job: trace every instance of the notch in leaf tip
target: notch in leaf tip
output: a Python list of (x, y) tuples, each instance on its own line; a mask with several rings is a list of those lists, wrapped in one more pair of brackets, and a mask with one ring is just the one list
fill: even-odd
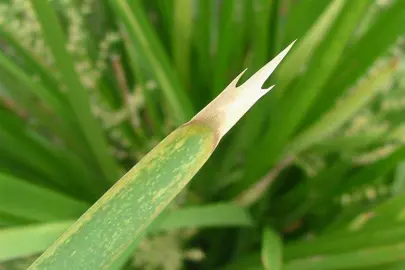
[(266, 93), (274, 87), (272, 86), (266, 89), (262, 89), (262, 87), (265, 82), (270, 76), (281, 62), (288, 53), (294, 44), (295, 44), (296, 40), (295, 40), (269, 62), (265, 65), (248, 79), (241, 87), (244, 87), (253, 89), (257, 90), (258, 89), (264, 90), (265, 94)]
[(264, 95), (274, 87), (274, 85), (266, 89), (262, 89), (263, 85), (287, 54), (290, 50), (296, 41), (295, 40), (281, 52), (240, 86), (236, 86), (239, 80), (247, 69), (243, 71), (212, 101), (194, 117), (191, 121), (196, 121), (203, 122), (212, 127), (217, 133), (219, 139), (228, 132), (251, 107)]

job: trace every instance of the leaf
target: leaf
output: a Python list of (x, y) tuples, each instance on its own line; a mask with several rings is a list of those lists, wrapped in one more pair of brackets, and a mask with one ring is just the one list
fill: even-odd
[(288, 261), (300, 258), (315, 256), (322, 256), (332, 254), (338, 254), (342, 253), (355, 252), (362, 249), (373, 248), (377, 248), (383, 246), (399, 244), (403, 243), (405, 240), (405, 230), (402, 224), (387, 224), (383, 228), (356, 232), (351, 233), (347, 232), (336, 235), (332, 234), (325, 234), (312, 240), (307, 241), (303, 240), (294, 242), (285, 246), (285, 259)]
[(188, 0), (174, 0), (173, 23), (173, 33), (176, 33), (176, 35), (172, 35), (172, 44), (174, 63), (177, 69), (184, 86), (190, 87), (190, 80), (189, 76), (190, 64), (191, 42), (191, 36), (193, 32), (193, 2)]
[[(150, 152), (106, 193), (33, 264), (29, 269), (43, 269), (102, 268), (108, 268), (142, 235), (150, 224), (170, 202), (184, 187), (199, 170), (213, 152), (219, 141), (229, 130), (250, 108), (254, 103), (272, 88), (262, 89), (263, 83), (283, 58), (277, 57), (239, 87), (235, 87), (241, 74), (215, 99), (187, 123), (175, 130)], [(291, 46), (284, 51), (286, 55)]]
[(400, 161), (405, 158), (405, 147), (400, 147), (390, 155), (383, 159), (379, 160), (373, 164), (362, 168), (345, 180), (340, 187), (336, 189), (336, 194), (341, 194), (352, 191), (356, 188), (369, 182), (372, 180), (376, 179), (385, 175)]
[(283, 45), (288, 43), (288, 41), (297, 37), (303, 37), (308, 31), (316, 22), (319, 18), (324, 15), (326, 10), (330, 5), (331, 1), (324, 1), (320, 2), (315, 0), (300, 0), (299, 2), (295, 2), (291, 1), (290, 6), (285, 24), (284, 30), (285, 32), (283, 41)]
[(400, 0), (394, 1), (380, 12), (381, 13), (364, 34), (353, 46), (351, 46), (339, 62), (334, 73), (330, 78), (325, 87), (327, 90), (320, 94), (313, 106), (308, 113), (305, 123), (308, 124), (316, 119), (332, 106), (336, 100), (346, 89), (367, 72), (367, 71), (377, 59), (387, 53), (390, 47), (394, 44), (404, 31), (402, 26), (405, 22), (405, 2)]
[(177, 210), (168, 212), (167, 214), (163, 213), (159, 218), (160, 222), (158, 222), (156, 227), (151, 228), (150, 231), (169, 230), (187, 228), (227, 227), (234, 226), (240, 227), (251, 226), (253, 221), (245, 210), (235, 205), (224, 203), (219, 204), (198, 206), (192, 206)]
[[(269, 41), (271, 33), (270, 24), (270, 20), (272, 9), (275, 5), (272, 3), (268, 4), (266, 0), (254, 0), (252, 3), (252, 13), (253, 21), (250, 32), (252, 45), (250, 66), (251, 70), (248, 74), (252, 73), (261, 66), (263, 65), (265, 60), (268, 59), (268, 47), (271, 45)], [(246, 116), (242, 121), (240, 128), (237, 131), (231, 143), (232, 147), (229, 147), (222, 162), (222, 170), (227, 173), (231, 168), (235, 160), (235, 156), (246, 150), (246, 148), (254, 142), (261, 129), (262, 120), (266, 119), (265, 114), (259, 103)], [(250, 17), (245, 22), (249, 21)]]
[[(284, 260), (283, 269), (308, 269), (331, 270), (356, 269), (360, 268), (369, 269), (383, 265), (403, 261), (403, 252), (405, 248), (405, 231), (403, 227), (396, 225), (387, 227), (383, 229), (364, 232), (348, 233), (335, 236), (326, 235), (322, 237), (309, 241), (302, 240), (291, 244), (287, 244), (284, 249)], [(236, 266), (244, 262), (253, 269), (259, 269), (259, 253), (253, 253), (241, 258), (234, 264)], [(226, 269), (242, 269), (244, 268), (231, 267)]]
[(23, 121), (15, 116), (3, 111), (0, 107), (0, 137), (1, 143), (0, 148), (9, 155), (16, 159), (20, 162), (40, 172), (51, 180), (51, 183), (55, 184), (60, 187), (65, 186), (70, 192), (72, 189), (66, 186), (65, 177), (58, 168), (60, 164), (58, 158), (46, 149), (27, 131)]
[(177, 76), (170, 65), (168, 58), (162, 47), (162, 46), (153, 30), (144, 13), (143, 9), (138, 1), (116, 0), (111, 0), (111, 4), (118, 17), (121, 18), (128, 32), (129, 37), (132, 42), (136, 42), (151, 66), (155, 77), (165, 96), (171, 111), (174, 115), (175, 120), (177, 124), (181, 124), (190, 119), (193, 113), (193, 107), (184, 90)]
[[(309, 64), (308, 69), (304, 77), (299, 80), (284, 96), (279, 102), (275, 110), (271, 112), (269, 128), (264, 132), (263, 139), (259, 144), (250, 151), (247, 158), (247, 164), (246, 179), (244, 185), (244, 189), (256, 181), (265, 174), (268, 168), (273, 165), (279, 158), (288, 140), (298, 127), (315, 98), (331, 75), (340, 56), (360, 17), (363, 13), (368, 3), (366, 0), (348, 1), (343, 8), (341, 13), (320, 45), (315, 56)], [(259, 153), (266, 153), (266, 158), (263, 158)]]
[(138, 49), (134, 43), (132, 43), (128, 36), (127, 32), (124, 26), (122, 26), (121, 30), (123, 37), (123, 42), (127, 51), (129, 59), (129, 64), (135, 77), (137, 81), (138, 86), (141, 91), (145, 101), (145, 106), (147, 109), (148, 116), (150, 117), (151, 123), (155, 132), (159, 134), (162, 133), (162, 128), (163, 126), (161, 116), (160, 117), (157, 101), (159, 100), (153, 100), (152, 97), (153, 97), (146, 88), (146, 84), (145, 75), (140, 66), (138, 56)]
[(333, 152), (344, 151), (352, 151), (358, 149), (363, 149), (369, 145), (378, 141), (383, 138), (385, 132), (371, 132), (367, 133), (365, 132), (359, 134), (348, 136), (327, 138), (314, 145), (311, 150), (317, 153), (321, 154), (325, 154)]
[[(350, 222), (348, 229), (353, 231), (357, 230), (368, 231), (375, 229), (385, 228), (387, 224), (401, 224), (405, 219), (405, 196), (404, 198), (405, 191), (399, 194), (382, 202), (365, 213), (361, 213)], [(363, 217), (363, 221), (359, 226), (352, 228), (350, 225), (361, 219)]]
[[(338, 162), (332, 163), (327, 167), (315, 176), (310, 178), (305, 182), (297, 186), (289, 193), (284, 197), (288, 199), (288, 195), (294, 197), (295, 205), (285, 210), (281, 209), (283, 218), (286, 220), (287, 224), (294, 222), (302, 218), (306, 214), (317, 210), (321, 210), (325, 207), (332, 203), (331, 198), (334, 198), (334, 194), (336, 187), (340, 184), (348, 170), (350, 169), (350, 165), (339, 160)], [(300, 199), (299, 195), (297, 195), (301, 189), (305, 189), (305, 200)], [(280, 200), (280, 205), (283, 205), (283, 200)], [(288, 215), (284, 213), (288, 211)]]
[(402, 192), (405, 191), (405, 162), (403, 161), (401, 162), (399, 162), (396, 169), (395, 177), (393, 185), (393, 189), (392, 187), (394, 193), (397, 194)]
[(72, 221), (62, 221), (58, 222), (23, 226), (3, 229), (0, 229), (0, 262), (4, 261), (37, 254), (48, 248), (57, 237), (71, 225)]
[[(229, 74), (229, 68), (233, 59), (238, 59), (238, 49), (243, 48), (242, 38), (244, 33), (243, 24), (243, 14), (245, 5), (245, 1), (241, 0), (237, 0), (233, 1), (224, 1), (220, 6), (220, 13), (216, 46), (216, 53), (213, 62), (216, 65), (213, 65), (214, 70), (213, 74), (211, 90), (212, 92), (212, 96), (216, 96), (225, 86), (227, 82)], [(240, 31), (233, 31), (233, 29), (237, 29)]]
[(69, 119), (69, 115), (64, 103), (61, 102), (56, 95), (52, 93), (40, 83), (34, 81), (33, 77), (30, 77), (21, 69), (10, 59), (2, 52), (0, 52), (0, 67), (2, 68), (2, 72), (6, 72), (23, 87), (45, 103), (57, 113)]
[(0, 138), (2, 142), (0, 149), (8, 154), (13, 159), (17, 159), (18, 163), (22, 163), (31, 169), (39, 172), (46, 177), (46, 181), (48, 185), (59, 188), (63, 187), (65, 192), (78, 195), (78, 188), (85, 188), (91, 194), (97, 193), (102, 187), (101, 185), (90, 187), (94, 178), (93, 172), (84, 167), (80, 159), (72, 153), (56, 147), (48, 142), (45, 138), (29, 129), (24, 121), (12, 114), (0, 108)]
[(234, 205), (225, 203), (217, 204), (198, 206), (191, 206), (176, 210), (163, 212), (159, 217), (155, 219), (143, 234), (138, 237), (136, 241), (131, 244), (120, 257), (111, 267), (113, 269), (120, 268), (125, 264), (136, 249), (137, 246), (148, 233), (152, 234), (157, 232), (174, 230), (179, 229), (186, 229), (222, 227), (242, 227), (251, 226), (253, 221), (250, 216), (244, 209)]
[(267, 228), (263, 230), (262, 242), (262, 246), (261, 257), (263, 265), (265, 270), (282, 270), (282, 253), (283, 247), (282, 242), (280, 238), (272, 229)]
[[(58, 84), (55, 78), (51, 68), (46, 65), (41, 58), (36, 55), (31, 51), (25, 47), (23, 45), (20, 41), (13, 36), (13, 33), (9, 32), (4, 26), (0, 26), (0, 35), (7, 43), (11, 47), (17, 52), (18, 56), (22, 58), (24, 65), (24, 69), (30, 70), (30, 74), (38, 75), (47, 88), (54, 88), (54, 89), (58, 88)], [(58, 91), (53, 91), (52, 94), (56, 96), (61, 101), (63, 101), (63, 94)]]
[(193, 37), (196, 48), (196, 56), (198, 60), (198, 70), (195, 75), (192, 79), (200, 82), (195, 87), (201, 84), (201, 90), (197, 91), (199, 96), (202, 96), (204, 102), (211, 93), (206, 93), (205, 89), (211, 86), (210, 78), (212, 78), (212, 57), (211, 55), (212, 29), (214, 21), (213, 12), (213, 7), (215, 6), (215, 2), (211, 1), (197, 1), (198, 7), (198, 11), (196, 24), (195, 29), (195, 33)]
[(394, 245), (389, 245), (376, 248), (370, 248), (358, 250), (351, 252), (330, 255), (322, 256), (316, 256), (293, 260), (285, 264), (283, 269), (288, 270), (302, 269), (303, 270), (338, 270), (358, 268), (363, 267), (368, 269), (374, 266), (401, 261), (404, 259), (405, 243), (401, 243)]
[(379, 87), (387, 83), (392, 77), (395, 70), (395, 64), (392, 62), (388, 62), (380, 69), (377, 72), (361, 82), (352, 90), (353, 92), (348, 94), (348, 96), (339, 101), (332, 109), (323, 115), (321, 119), (316, 122), (300, 133), (297, 137), (292, 140), (287, 147), (287, 151), (289, 155), (299, 154), (301, 152), (306, 150), (314, 144), (322, 140), (336, 131), (359, 110), (368, 103), (369, 103), (376, 94)]
[[(178, 229), (196, 228), (229, 227), (243, 227), (252, 225), (251, 217), (242, 208), (229, 204), (217, 204), (189, 207), (171, 211), (159, 216), (158, 221), (155, 226), (151, 226), (146, 232), (153, 233)], [(20, 257), (24, 257), (41, 253), (47, 248), (70, 226), (75, 222), (69, 220), (61, 222), (45, 223), (30, 225), (11, 227), (13, 228), (0, 229), (0, 261), (9, 260)]]
[(80, 216), (89, 206), (88, 204), (49, 189), (37, 186), (6, 174), (0, 173), (0, 212), (33, 221), (55, 221), (73, 218)]
[[(304, 36), (301, 32), (299, 36), (303, 36), (289, 55), (280, 65), (279, 69), (276, 73), (277, 83), (277, 91), (273, 92), (273, 100), (265, 100), (268, 104), (261, 103), (257, 106), (248, 114), (235, 138), (224, 162), (224, 170), (229, 170), (232, 164), (233, 157), (245, 150), (255, 142), (262, 132), (263, 125), (267, 120), (268, 109), (276, 105), (277, 100), (281, 97), (284, 92), (286, 87), (302, 70), (319, 44), (341, 10), (345, 0), (336, 0), (331, 2), (327, 9)], [(258, 30), (260, 34), (255, 34), (253, 38), (253, 56), (252, 64), (254, 68), (266, 58), (268, 38), (270, 34), (268, 21), (271, 13), (271, 8), (277, 8), (274, 2), (270, 5), (260, 0), (253, 3), (255, 11), (254, 20), (258, 29), (254, 28), (252, 32), (257, 33)], [(298, 9), (300, 14), (305, 12), (306, 16), (297, 16), (291, 15), (293, 18), (287, 20), (287, 26), (293, 25), (292, 31), (286, 33), (297, 32), (297, 28), (304, 26), (302, 20), (309, 20), (311, 15), (317, 12), (324, 4), (317, 3), (315, 6), (311, 1), (305, 0), (295, 4), (299, 6), (294, 9)]]
[(114, 181), (118, 175), (118, 168), (113, 158), (109, 153), (106, 141), (101, 128), (92, 114), (90, 110), (88, 91), (81, 82), (78, 74), (75, 70), (73, 57), (68, 52), (65, 47), (66, 39), (62, 27), (59, 22), (56, 14), (52, 7), (52, 3), (47, 1), (33, 1), (31, 3), (39, 21), (44, 37), (54, 57), (55, 63), (61, 74), (62, 78), (68, 89), (66, 95), (70, 105), (74, 113), (75, 118), (92, 152), (94, 157), (98, 164), (100, 169), (104, 174), (106, 180), (110, 181)]
[[(340, 13), (347, 0), (335, 0), (330, 2), (323, 12), (320, 15), (305, 35), (298, 43), (295, 49), (280, 66), (279, 70), (277, 72), (277, 77), (278, 87), (277, 96), (281, 97), (285, 87), (302, 71), (302, 69), (312, 57), (316, 49), (332, 25), (336, 18)], [(309, 5), (311, 10), (316, 6), (319, 8), (318, 2), (316, 5)], [(304, 18), (307, 16), (296, 16), (295, 18)], [(300, 1), (308, 3), (311, 1)], [(301, 9), (300, 12), (304, 12)]]

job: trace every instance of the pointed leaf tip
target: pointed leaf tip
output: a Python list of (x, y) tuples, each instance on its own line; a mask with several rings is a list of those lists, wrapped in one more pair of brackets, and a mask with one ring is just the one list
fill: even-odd
[(260, 98), (272, 89), (274, 85), (266, 89), (262, 89), (264, 83), (269, 77), (287, 54), (296, 41), (293, 42), (257, 72), (251, 76), (248, 80), (238, 87), (236, 87), (237, 83), (247, 69), (242, 72), (211, 102), (194, 117), (190, 122), (202, 122), (213, 128), (217, 133), (219, 139), (223, 137), (239, 120)]
[(274, 71), (290, 50), (296, 41), (295, 39), (289, 46), (288, 46), (269, 62), (253, 75), (244, 83), (247, 84), (253, 84), (250, 86), (256, 88), (258, 87), (262, 87), (265, 82), (270, 76)]

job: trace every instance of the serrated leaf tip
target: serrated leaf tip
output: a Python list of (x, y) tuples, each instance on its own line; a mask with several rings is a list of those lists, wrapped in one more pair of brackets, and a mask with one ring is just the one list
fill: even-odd
[(264, 89), (262, 87), (265, 82), (284, 58), (295, 43), (294, 41), (274, 58), (248, 79), (248, 80), (238, 87), (236, 87), (237, 83), (244, 73), (246, 69), (237, 76), (218, 96), (196, 115), (192, 118), (190, 122), (202, 122), (213, 128), (217, 133), (219, 139), (223, 137), (239, 120), (261, 97), (271, 90), (274, 86)]

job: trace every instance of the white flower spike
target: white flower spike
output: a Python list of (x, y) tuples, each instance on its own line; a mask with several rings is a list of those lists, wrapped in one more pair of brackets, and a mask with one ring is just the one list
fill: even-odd
[(225, 88), (223, 92), (219, 95), (196, 115), (192, 118), (190, 122), (202, 122), (209, 125), (211, 127), (217, 132), (218, 139), (222, 138), (236, 123), (260, 98), (272, 89), (274, 85), (266, 89), (262, 89), (263, 84), (269, 77), (287, 54), (296, 41), (294, 41), (280, 53), (251, 77), (244, 83), (237, 88), (236, 86), (239, 80), (246, 70), (246, 69), (241, 73)]

